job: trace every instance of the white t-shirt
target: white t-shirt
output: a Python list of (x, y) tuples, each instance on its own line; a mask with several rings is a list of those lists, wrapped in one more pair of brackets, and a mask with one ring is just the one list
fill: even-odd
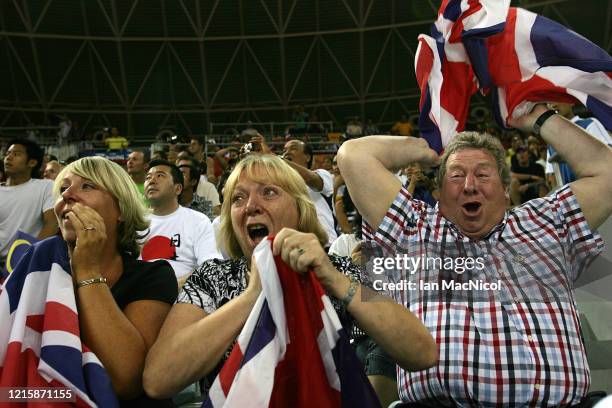
[(321, 177), (323, 183), (323, 187), (321, 191), (317, 191), (308, 186), (308, 191), (316, 209), (319, 221), (327, 232), (328, 236), (328, 246), (338, 237), (334, 226), (334, 219), (332, 211), (332, 207), (328, 204), (327, 199), (331, 203), (333, 192), (333, 176), (329, 171), (322, 169), (313, 170)]
[(159, 259), (166, 259), (174, 269), (177, 279), (189, 274), (206, 260), (221, 257), (218, 251), (212, 225), (207, 216), (199, 212), (180, 206), (175, 212), (166, 216), (148, 215), (151, 224), (149, 233), (144, 240), (144, 244), (139, 258), (146, 261), (151, 261)]
[(360, 241), (355, 237), (355, 234), (345, 234), (343, 233), (333, 242), (328, 251), (329, 254), (334, 254), (334, 255), (350, 257), (354, 248), (355, 248)]
[(18, 230), (22, 231), (33, 236), (37, 236), (43, 228), (43, 218), (42, 214), (48, 210), (52, 210), (54, 206), (52, 191), (53, 182), (51, 180), (31, 179), (28, 182), (15, 186), (0, 185), (0, 258), (6, 258), (11, 240)]
[(200, 196), (207, 200), (211, 202), (213, 208), (214, 207), (220, 205), (219, 193), (214, 185), (207, 180), (206, 176), (202, 175), (200, 178), (196, 191), (196, 195)]

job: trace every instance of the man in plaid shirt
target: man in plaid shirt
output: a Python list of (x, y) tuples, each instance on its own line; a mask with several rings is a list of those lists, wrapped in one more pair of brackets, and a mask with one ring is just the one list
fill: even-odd
[[(434, 248), (447, 254), (457, 253), (485, 259), (483, 270), (476, 268), (464, 272), (420, 268), (419, 277), (425, 276), (428, 282), (437, 282), (450, 277), (462, 283), (474, 279), (500, 283), (498, 290), (480, 291), (475, 290), (427, 292), (427, 288), (415, 291), (404, 289), (395, 293), (428, 327), (438, 344), (440, 364), (427, 370), (410, 373), (398, 368), (398, 387), (401, 400), (432, 406), (569, 406), (580, 403), (589, 388), (590, 376), (572, 291), (573, 282), (581, 272), (603, 249), (603, 241), (595, 229), (612, 214), (612, 184), (609, 179), (612, 150), (567, 120), (538, 104), (530, 113), (514, 120), (512, 125), (521, 130), (538, 134), (563, 156), (578, 176), (578, 180), (542, 198), (535, 199), (507, 211), (509, 174), (501, 144), (490, 136), (466, 132), (457, 136), (447, 147), (440, 161), (424, 140), (408, 137), (368, 137), (344, 143), (338, 154), (338, 163), (355, 203), (367, 224), (364, 230), (379, 247), (413, 256), (432, 255)], [(440, 164), (438, 179), (440, 199), (436, 208), (414, 200), (389, 169), (403, 168), (412, 162), (428, 166), (436, 165)]]

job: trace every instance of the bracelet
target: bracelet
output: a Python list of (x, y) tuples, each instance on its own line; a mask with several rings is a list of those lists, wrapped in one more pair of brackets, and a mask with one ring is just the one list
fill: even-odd
[(557, 114), (557, 111), (553, 110), (547, 110), (547, 111), (541, 114), (536, 120), (533, 126), (533, 133), (538, 136), (540, 136), (540, 132), (541, 128), (546, 120), (548, 120), (552, 115)]
[(345, 308), (348, 307), (356, 293), (357, 289), (359, 285), (359, 281), (354, 277), (353, 276), (349, 276), (350, 282), (349, 288), (347, 293), (344, 298), (341, 299), (342, 302)]
[(81, 281), (77, 283), (77, 289), (88, 285), (99, 283), (106, 283), (107, 281), (108, 280), (104, 277), (96, 277), (98, 278), (94, 278)]

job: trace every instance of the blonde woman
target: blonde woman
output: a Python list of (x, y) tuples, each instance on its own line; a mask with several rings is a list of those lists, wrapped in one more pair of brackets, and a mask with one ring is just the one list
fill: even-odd
[(128, 175), (119, 165), (101, 157), (86, 157), (65, 166), (56, 179), (54, 186), (55, 205), (54, 211), (59, 223), (61, 234), (66, 243), (71, 266), (83, 342), (96, 354), (108, 372), (122, 406), (165, 406), (170, 401), (154, 401), (144, 395), (142, 384), (142, 376), (146, 354), (156, 339), (162, 324), (178, 292), (177, 282), (173, 271), (166, 261), (148, 262), (137, 261), (139, 248), (136, 242), (139, 230), (146, 230), (148, 225), (144, 218), (144, 210), (136, 186)]
[[(240, 332), (261, 290), (258, 273), (251, 258), (255, 246), (268, 235), (274, 235), (273, 252), (281, 257), (295, 272), (302, 273), (312, 269), (325, 290), (335, 299), (344, 299), (359, 273), (357, 267), (347, 258), (327, 255), (323, 247), (327, 239), (301, 176), (280, 158), (272, 155), (250, 155), (236, 165), (225, 186), (220, 240), (231, 259), (206, 261), (186, 282), (162, 329), (158, 340), (149, 353), (144, 375), (144, 386), (149, 395), (159, 398), (172, 396), (189, 384), (204, 378), (204, 388), (209, 387), (220, 369), (235, 339)], [(385, 348), (398, 364), (408, 369), (425, 369), (436, 362), (435, 343), (423, 325), (405, 308), (393, 302), (360, 302), (361, 285), (357, 284), (357, 291), (346, 308), (336, 301), (335, 305), (342, 321), (350, 325), (353, 319), (359, 327)]]

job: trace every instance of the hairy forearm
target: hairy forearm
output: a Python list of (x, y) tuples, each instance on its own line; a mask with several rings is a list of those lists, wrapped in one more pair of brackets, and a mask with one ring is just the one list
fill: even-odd
[(119, 308), (113, 298), (109, 288), (104, 284), (93, 284), (77, 289), (79, 316), (82, 337), (86, 345), (93, 351), (103, 364), (110, 376), (115, 390), (121, 398), (133, 398), (142, 392), (142, 374), (147, 350), (144, 339)]
[(167, 398), (177, 393), (187, 385), (203, 377), (213, 370), (242, 329), (257, 297), (245, 292), (240, 296), (232, 300), (213, 313), (179, 330), (163, 331), (148, 355), (144, 375), (144, 384), (147, 394), (155, 398)]
[(380, 136), (371, 136), (345, 142), (341, 147), (337, 156), (338, 164), (354, 203), (362, 216), (374, 229), (378, 227), (401, 187), (401, 182), (390, 171), (406, 167), (412, 163), (419, 162), (428, 165), (436, 164), (438, 159), (436, 152), (430, 149), (425, 140), (410, 137)]
[(355, 139), (345, 142), (341, 147), (338, 153), (338, 161), (342, 174), (346, 178), (345, 170), (348, 158), (355, 162), (362, 160), (375, 160), (380, 163), (387, 169), (393, 171), (402, 168), (404, 168), (413, 163), (428, 162), (434, 159), (435, 154), (424, 139), (409, 137), (385, 136), (369, 136), (364, 138)]

